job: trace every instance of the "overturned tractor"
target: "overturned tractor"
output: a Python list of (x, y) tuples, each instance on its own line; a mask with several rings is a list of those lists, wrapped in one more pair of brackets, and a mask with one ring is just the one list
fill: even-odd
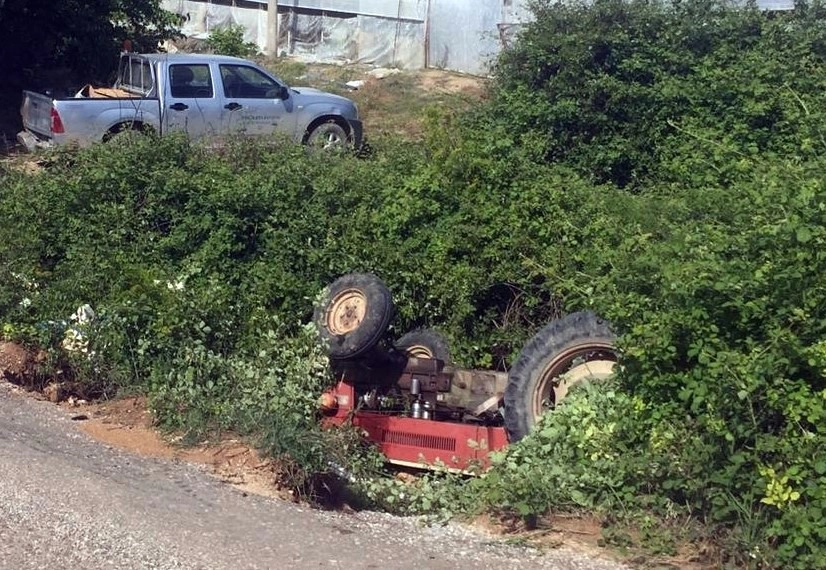
[(447, 343), (437, 332), (425, 329), (410, 332), (391, 344), (383, 342), (394, 310), (390, 290), (376, 277), (369, 274), (348, 274), (336, 280), (323, 293), (313, 317), (325, 344), (339, 383), (321, 397), (321, 406), (331, 424), (355, 424), (378, 446), (391, 463), (417, 467), (441, 465), (453, 470), (468, 471), (488, 465), (488, 454), (524, 437), (542, 414), (554, 408), (575, 384), (610, 377), (617, 359), (614, 336), (606, 322), (590, 312), (573, 313), (546, 325), (525, 345), (508, 373), (453, 367)]

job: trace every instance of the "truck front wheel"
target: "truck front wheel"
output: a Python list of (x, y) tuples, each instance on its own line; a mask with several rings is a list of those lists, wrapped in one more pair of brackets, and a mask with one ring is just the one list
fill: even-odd
[(317, 124), (309, 129), (306, 138), (306, 144), (311, 147), (325, 150), (343, 148), (349, 144), (349, 137), (346, 129), (334, 119), (331, 119)]
[(611, 376), (617, 360), (616, 340), (606, 321), (589, 312), (577, 312), (552, 322), (539, 331), (523, 348), (510, 371), (504, 398), (505, 427), (510, 441), (514, 442), (526, 436), (542, 414), (556, 407), (573, 386), (582, 382), (604, 379)]

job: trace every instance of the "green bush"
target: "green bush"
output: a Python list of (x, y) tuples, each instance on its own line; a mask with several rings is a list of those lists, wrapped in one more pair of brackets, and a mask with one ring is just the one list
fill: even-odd
[(244, 36), (245, 28), (241, 25), (232, 24), (211, 31), (209, 36), (206, 42), (208, 47), (213, 53), (218, 54), (239, 57), (248, 57), (258, 54), (257, 46), (252, 42), (244, 42)]
[[(813, 71), (822, 67), (826, 53), (822, 6), (799, 3), (795, 12), (760, 12), (753, 3), (742, 7), (719, 0), (696, 0), (676, 3), (616, 0), (598, 0), (592, 3), (561, 3), (539, 0), (532, 3), (535, 19), (525, 26), (517, 41), (501, 55), (495, 67), (497, 84), (488, 119), (507, 126), (518, 143), (527, 135), (533, 145), (539, 136), (544, 160), (565, 162), (595, 180), (639, 188), (647, 183), (698, 177), (697, 169), (718, 176), (738, 164), (736, 159), (766, 153), (806, 155), (812, 151), (812, 141), (818, 140), (823, 106), (823, 74)], [(709, 163), (723, 171), (709, 170)]]

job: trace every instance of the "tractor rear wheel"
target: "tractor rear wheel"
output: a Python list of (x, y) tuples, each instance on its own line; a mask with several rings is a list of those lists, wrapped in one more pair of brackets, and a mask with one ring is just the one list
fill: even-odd
[(393, 305), (390, 291), (379, 278), (371, 274), (352, 273), (342, 276), (326, 288), (314, 312), (314, 321), (323, 343), (327, 346), (329, 358), (338, 359), (357, 358), (376, 346), (386, 332), (393, 313)]
[(589, 312), (577, 312), (552, 322), (542, 329), (525, 345), (510, 371), (504, 398), (505, 427), (510, 441), (514, 442), (524, 437), (536, 423), (541, 415), (557, 406), (573, 386), (582, 382), (604, 379), (613, 375), (613, 370), (617, 360), (616, 340), (606, 321)]

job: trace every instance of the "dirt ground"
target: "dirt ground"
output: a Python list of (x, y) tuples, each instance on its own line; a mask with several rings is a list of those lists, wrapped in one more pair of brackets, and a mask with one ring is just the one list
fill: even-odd
[(272, 461), (262, 459), (255, 450), (238, 439), (226, 438), (219, 442), (204, 443), (191, 447), (182, 447), (173, 439), (165, 439), (152, 426), (152, 416), (143, 397), (129, 397), (121, 399), (80, 405), (77, 400), (71, 399), (60, 404), (81, 418), (81, 429), (94, 439), (111, 446), (145, 456), (177, 460), (206, 466), (214, 476), (249, 493), (292, 500), (291, 494), (275, 486), (275, 469)]
[[(175, 438), (163, 438), (152, 426), (152, 417), (144, 397), (128, 397), (111, 401), (80, 404), (72, 398), (59, 404), (80, 422), (80, 429), (96, 440), (108, 445), (143, 456), (169, 459), (202, 465), (214, 476), (246, 493), (293, 501), (297, 499), (288, 492), (276, 485), (276, 467), (272, 461), (262, 459), (253, 448), (238, 439), (226, 438), (219, 442), (205, 442), (193, 447), (182, 447)], [(472, 521), (474, 525), (513, 544), (545, 550), (564, 547), (590, 556), (601, 557), (607, 556), (603, 541), (603, 523), (595, 517), (574, 515), (557, 514), (540, 521), (536, 530), (526, 530), (518, 523), (481, 516)], [(698, 553), (685, 551), (676, 556), (654, 559), (647, 557), (639, 558), (650, 568), (677, 568), (685, 570), (700, 570), (709, 567), (694, 563)], [(410, 473), (401, 473), (409, 480)]]
[[(253, 448), (238, 439), (226, 438), (219, 442), (205, 442), (193, 447), (182, 447), (172, 438), (163, 438), (152, 426), (152, 417), (144, 397), (129, 397), (105, 402), (79, 403), (74, 397), (58, 405), (70, 411), (80, 424), (81, 430), (96, 440), (111, 446), (144, 456), (177, 460), (206, 466), (214, 476), (249, 493), (292, 500), (292, 496), (287, 491), (277, 488), (275, 481), (275, 468), (272, 461), (262, 459)], [(557, 516), (545, 522), (540, 530), (525, 532), (513, 529), (506, 523), (485, 517), (478, 518), (474, 523), (495, 534), (512, 535), (513, 542), (545, 548), (553, 548), (565, 545), (587, 553), (601, 551), (598, 545), (601, 534), (601, 523), (593, 518)]]

